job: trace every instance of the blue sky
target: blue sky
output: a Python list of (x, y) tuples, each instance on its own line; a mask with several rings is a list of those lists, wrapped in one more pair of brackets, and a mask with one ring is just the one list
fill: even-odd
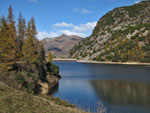
[(117, 7), (132, 5), (133, 4), (139, 2), (139, 0), (0, 0), (0, 16), (4, 15), (7, 16), (7, 10), (10, 4), (11, 5), (12, 5), (14, 11), (15, 19), (17, 20), (19, 12), (21, 11), (23, 16), (25, 17), (27, 21), (32, 17), (30, 16), (34, 16), (36, 23), (38, 34), (38, 38), (41, 39), (45, 37), (54, 37), (58, 36), (62, 34), (71, 35), (78, 35), (84, 37), (89, 36), (92, 32), (93, 28), (95, 27), (96, 23), (100, 18), (101, 17), (109, 11), (112, 10)]

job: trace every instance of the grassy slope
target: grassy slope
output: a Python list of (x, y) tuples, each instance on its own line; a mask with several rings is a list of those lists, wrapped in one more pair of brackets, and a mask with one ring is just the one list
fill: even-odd
[(34, 96), (28, 93), (16, 90), (11, 88), (0, 82), (0, 113), (84, 113), (83, 111), (75, 109), (73, 105), (71, 105), (65, 101), (60, 100), (57, 98), (50, 97)]

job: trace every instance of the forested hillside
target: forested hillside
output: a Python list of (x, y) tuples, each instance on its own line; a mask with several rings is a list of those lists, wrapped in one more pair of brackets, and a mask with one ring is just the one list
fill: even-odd
[[(27, 90), (27, 91), (35, 94), (36, 93), (44, 92), (42, 88), (43, 84), (45, 84), (49, 86), (53, 84), (57, 84), (58, 82), (57, 78), (59, 78), (59, 72), (58, 67), (52, 64), (50, 60), (46, 61), (45, 52), (42, 44), (36, 37), (37, 32), (34, 18), (32, 16), (26, 26), (26, 22), (21, 13), (19, 15), (18, 22), (16, 23), (14, 18), (13, 11), (12, 7), (10, 6), (8, 10), (8, 15), (7, 17), (3, 16), (1, 17), (0, 22), (0, 74), (0, 81), (1, 81), (7, 84), (12, 87), (19, 89)], [(54, 80), (51, 78), (55, 78)]]

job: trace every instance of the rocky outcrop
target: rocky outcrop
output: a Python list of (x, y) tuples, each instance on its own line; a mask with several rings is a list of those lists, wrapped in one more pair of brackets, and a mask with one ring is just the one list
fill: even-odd
[(150, 62), (150, 12), (150, 2), (149, 1), (145, 1), (129, 6), (116, 8), (113, 10), (109, 12), (100, 19), (95, 27), (91, 36), (85, 39), (84, 39), (72, 48), (70, 52), (71, 53), (71, 57), (75, 57), (79, 59), (86, 60), (108, 61), (121, 62), (133, 62), (131, 61), (138, 62)]
[(40, 93), (45, 95), (46, 94), (50, 94), (55, 90), (56, 90), (59, 84), (59, 78), (58, 77), (49, 75), (48, 77), (47, 75), (47, 81), (41, 81), (41, 80), (37, 83), (39, 83), (41, 92)]

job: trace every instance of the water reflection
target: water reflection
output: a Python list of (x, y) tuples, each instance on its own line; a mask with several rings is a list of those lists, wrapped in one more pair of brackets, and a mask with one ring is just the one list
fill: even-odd
[(141, 66), (119, 65), (94, 64), (69, 62), (56, 62), (58, 63), (54, 63), (59, 66), (60, 70), (60, 74), (62, 78), (59, 82), (59, 87), (58, 92), (53, 93), (54, 96), (56, 96), (73, 104), (76, 104), (76, 106), (85, 110), (90, 110), (94, 112), (98, 111), (97, 110), (99, 100), (104, 103), (104, 107), (106, 107), (107, 112), (110, 113), (150, 113), (150, 69), (149, 67)]
[(95, 90), (96, 90), (96, 92), (99, 97), (112, 104), (123, 105), (129, 105), (146, 106), (150, 106), (150, 83), (141, 83), (124, 81), (114, 80), (90, 80), (90, 82)]

